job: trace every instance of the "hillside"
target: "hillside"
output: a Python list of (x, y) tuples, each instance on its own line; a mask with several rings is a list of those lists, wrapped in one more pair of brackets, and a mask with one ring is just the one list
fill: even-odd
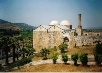
[(28, 30), (35, 29), (35, 27), (27, 24), (25, 23), (12, 23), (15, 25), (21, 28), (22, 29), (27, 29)]
[(10, 23), (10, 22), (0, 19), (0, 24), (9, 23)]
[(0, 19), (0, 29), (7, 29), (20, 30), (31, 30), (36, 28), (36, 27), (23, 23), (14, 23), (10, 22)]
[(21, 30), (21, 28), (19, 28), (19, 27), (14, 25), (10, 23), (5, 23), (0, 25), (0, 29), (8, 29), (17, 30)]

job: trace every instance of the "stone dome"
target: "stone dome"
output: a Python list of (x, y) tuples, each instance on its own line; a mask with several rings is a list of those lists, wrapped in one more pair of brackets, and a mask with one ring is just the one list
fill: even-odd
[(53, 21), (49, 24), (52, 25), (59, 25), (58, 21)]
[(61, 22), (60, 25), (70, 25), (69, 21), (65, 20)]

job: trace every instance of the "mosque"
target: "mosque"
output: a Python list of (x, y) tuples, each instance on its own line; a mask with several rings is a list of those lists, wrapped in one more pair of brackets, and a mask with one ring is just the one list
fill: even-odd
[(66, 20), (62, 21), (59, 25), (59, 22), (57, 21), (53, 21), (49, 24), (51, 25), (45, 26), (47, 25), (42, 25), (38, 26), (34, 31), (33, 29), (33, 47), (34, 47), (36, 51), (40, 51), (41, 49), (45, 47), (49, 49), (54, 47), (54, 46), (58, 47), (61, 43), (65, 43), (68, 44), (68, 47), (82, 46), (89, 45), (95, 45), (95, 43), (93, 42), (98, 41), (100, 40), (102, 43), (102, 32), (100, 31), (85, 31), (82, 29), (81, 20), (81, 14), (79, 14), (78, 17), (78, 27), (76, 28), (72, 28), (72, 26), (69, 22), (69, 21)]

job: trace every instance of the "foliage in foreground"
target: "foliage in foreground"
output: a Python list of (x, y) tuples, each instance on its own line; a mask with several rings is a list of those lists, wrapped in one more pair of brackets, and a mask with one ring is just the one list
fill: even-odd
[(95, 53), (98, 54), (102, 54), (102, 45), (99, 40), (98, 42), (97, 40), (96, 48), (95, 49)]
[(41, 55), (42, 55), (44, 60), (48, 59), (47, 58), (47, 55), (51, 53), (50, 52), (48, 49), (44, 48), (40, 50)]
[(97, 41), (96, 47), (95, 50), (94, 59), (96, 63), (96, 64), (100, 66), (102, 62), (102, 44), (99, 42), (101, 41)]
[(102, 61), (102, 54), (94, 54), (94, 58), (97, 65), (101, 65)]
[(11, 68), (24, 65), (31, 62), (33, 57), (35, 56), (30, 56), (30, 57), (22, 59), (18, 61), (17, 61), (10, 65), (10, 67), (13, 67)]
[(84, 67), (85, 66), (86, 66), (88, 62), (88, 58), (87, 55), (89, 54), (86, 53), (84, 53), (80, 55), (80, 60)]
[(56, 64), (56, 60), (58, 59), (58, 54), (57, 53), (53, 53), (52, 60), (53, 58), (53, 64)]
[(67, 54), (62, 54), (62, 61), (64, 61), (65, 65), (67, 63), (68, 59), (68, 58)]
[(74, 53), (76, 54), (72, 54), (71, 57), (71, 58), (74, 62), (75, 67), (77, 65), (78, 55), (79, 54)]
[(66, 48), (67, 50), (68, 46), (67, 44), (61, 44), (58, 46), (61, 52), (62, 53), (66, 52), (65, 51)]

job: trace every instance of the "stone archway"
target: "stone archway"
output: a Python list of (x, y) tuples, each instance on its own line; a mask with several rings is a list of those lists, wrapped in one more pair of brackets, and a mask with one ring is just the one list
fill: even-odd
[(63, 43), (68, 43), (69, 41), (68, 37), (64, 37), (63, 39)]

